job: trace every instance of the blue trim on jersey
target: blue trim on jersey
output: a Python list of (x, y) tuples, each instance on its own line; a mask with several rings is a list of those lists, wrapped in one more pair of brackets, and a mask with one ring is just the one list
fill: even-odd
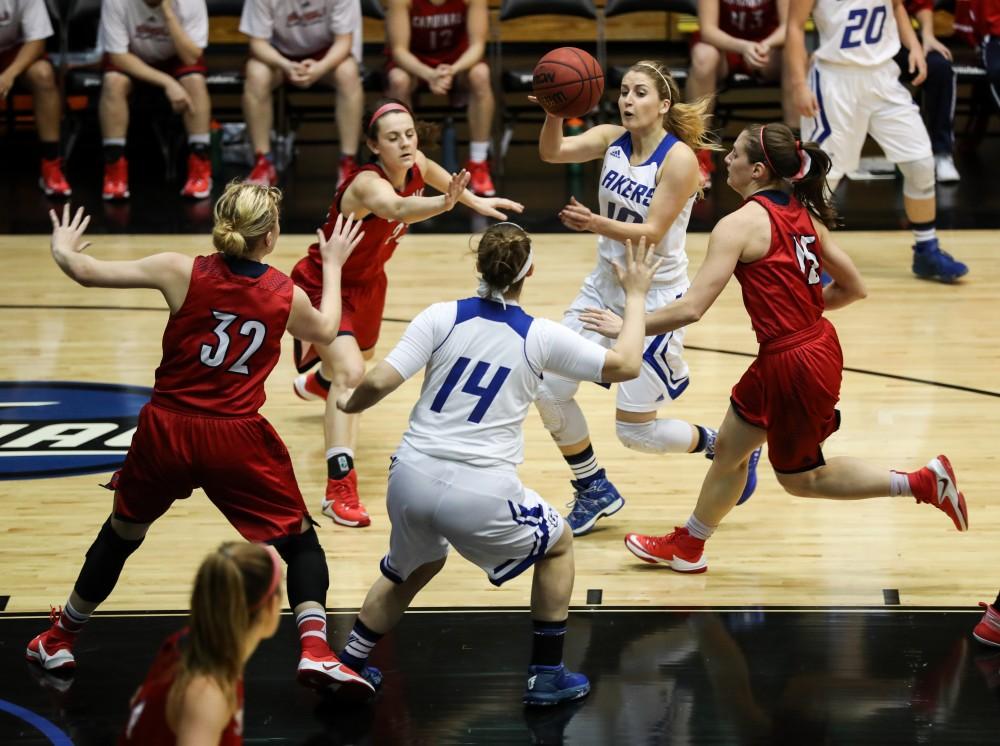
[(506, 324), (520, 336), (526, 340), (529, 329), (534, 319), (525, 312), (519, 306), (513, 305), (504, 306), (497, 302), (477, 297), (473, 297), (457, 301), (457, 309), (455, 326), (475, 318), (483, 318), (487, 320)]
[(813, 71), (814, 79), (814, 86), (813, 90), (816, 96), (819, 110), (818, 117), (813, 119), (816, 123), (814, 128), (808, 139), (821, 144), (832, 134), (832, 130), (825, 112), (824, 108), (819, 69), (814, 67)]
[(526, 557), (519, 561), (512, 559), (506, 561), (497, 566), (489, 577), (491, 584), (498, 586), (518, 576), (534, 564), (546, 554), (550, 538), (548, 523), (545, 516), (543, 505), (537, 505), (531, 508), (516, 504), (508, 500), (508, 506), (511, 512), (511, 518), (516, 524), (534, 526), (536, 530), (533, 546)]
[[(659, 165), (663, 160), (670, 149), (679, 141), (677, 137), (671, 133), (667, 133), (649, 158), (641, 164), (643, 166), (651, 164)], [(612, 143), (609, 148), (617, 146), (622, 148), (625, 158), (630, 161), (633, 150), (631, 134), (627, 131)]]
[(402, 584), (404, 581), (400, 575), (390, 568), (387, 555), (382, 558), (380, 562), (380, 570), (387, 579), (396, 584)]
[(671, 399), (677, 399), (688, 386), (690, 381), (689, 376), (679, 380), (674, 379), (673, 372), (667, 361), (666, 355), (673, 332), (668, 335), (664, 334), (656, 335), (643, 354), (643, 359), (664, 384)]
[(782, 206), (786, 206), (790, 204), (791, 196), (789, 193), (775, 189), (769, 189), (756, 192), (752, 197), (758, 196), (762, 197), (775, 204)]

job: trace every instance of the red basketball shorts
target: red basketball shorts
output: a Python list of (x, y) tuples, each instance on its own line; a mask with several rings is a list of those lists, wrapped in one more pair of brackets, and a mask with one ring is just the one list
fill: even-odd
[[(356, 338), (359, 348), (363, 351), (373, 348), (378, 341), (385, 302), (387, 286), (387, 277), (383, 271), (363, 285), (342, 287), (341, 292), (342, 315), (338, 335), (350, 335)], [(322, 295), (322, 268), (307, 255), (295, 265), (291, 277), (295, 284), (305, 291), (314, 307), (319, 308)]]
[[(200, 56), (193, 64), (187, 64), (181, 61), (179, 57), (174, 56), (165, 60), (147, 63), (152, 67), (171, 76), (176, 79), (192, 74), (207, 75), (207, 68), (204, 56)], [(102, 72), (116, 72), (126, 75), (130, 75), (117, 67), (111, 60), (111, 56), (106, 53), (102, 59)]]
[(308, 513), (297, 484), (287, 449), (271, 425), (259, 414), (244, 418), (215, 418), (177, 413), (148, 403), (141, 410), (138, 427), (117, 481), (114, 513), (119, 519), (140, 523), (150, 523), (165, 513), (175, 500), (189, 497), (194, 489), (200, 487), (244, 538), (255, 543), (300, 533), (302, 520)]
[[(737, 74), (743, 74), (754, 78), (758, 73), (749, 67), (741, 54), (734, 52), (719, 50), (720, 54), (725, 57), (727, 68), (727, 77)], [(693, 49), (696, 43), (709, 43), (702, 40), (700, 32), (696, 31), (689, 36), (689, 49)]]
[(762, 345), (757, 358), (732, 390), (731, 401), (736, 413), (749, 424), (767, 430), (768, 457), (775, 471), (782, 473), (796, 473), (810, 470), (824, 464), (821, 445), (839, 426), (839, 413), (836, 408), (839, 397), (843, 366), (841, 347), (833, 325), (825, 319), (821, 320), (806, 330)]

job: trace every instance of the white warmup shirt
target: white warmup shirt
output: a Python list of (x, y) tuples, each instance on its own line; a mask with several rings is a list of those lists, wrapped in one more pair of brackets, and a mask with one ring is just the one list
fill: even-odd
[(328, 49), (333, 43), (336, 35), (349, 33), (353, 34), (351, 54), (360, 65), (362, 57), (362, 18), (359, 0), (246, 0), (240, 22), (239, 32), (251, 37), (266, 39), (282, 54), (291, 57), (302, 57)]
[[(142, 0), (102, 0), (99, 44), (104, 53), (119, 54), (131, 52), (147, 63), (156, 63), (175, 57), (177, 52), (164, 17), (162, 7), (150, 7)], [(181, 26), (189, 38), (202, 50), (208, 45), (208, 18), (205, 0), (164, 0), (171, 2)]]
[(23, 43), (47, 38), (53, 35), (53, 30), (44, 0), (0, 0), (0, 53)]
[[(601, 215), (621, 222), (644, 223), (648, 219), (650, 201), (656, 188), (656, 174), (671, 147), (679, 141), (673, 134), (667, 134), (649, 159), (639, 165), (631, 166), (632, 143), (630, 134), (626, 132), (608, 147), (603, 161), (599, 189), (599, 202)], [(687, 278), (686, 232), (695, 198), (693, 194), (653, 251), (664, 259), (654, 278), (656, 284), (674, 286), (685, 282)], [(624, 263), (625, 245), (603, 235), (598, 237), (598, 254), (605, 264), (607, 271), (612, 272), (610, 262)]]
[(409, 325), (400, 341), (384, 360), (407, 379), (427, 366), (420, 397), (413, 409), (403, 442), (420, 452), (433, 457), (460, 461), (479, 467), (520, 464), (523, 460), (522, 425), (546, 370), (573, 380), (600, 382), (607, 350), (553, 321), (532, 318), (517, 305), (508, 301), (506, 310), (500, 303), (476, 297), (434, 304), (419, 314)]
[(812, 15), (820, 40), (814, 58), (825, 63), (872, 67), (893, 59), (900, 48), (900, 40), (891, 0), (817, 0)]

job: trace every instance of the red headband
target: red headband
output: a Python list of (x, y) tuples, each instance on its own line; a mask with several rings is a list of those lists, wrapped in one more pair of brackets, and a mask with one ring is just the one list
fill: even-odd
[(252, 613), (260, 609), (277, 591), (282, 575), (281, 564), (276, 551), (272, 548), (268, 546), (263, 546), (271, 560), (272, 564), (272, 577), (267, 590), (258, 601), (249, 607), (249, 612)]
[(759, 135), (760, 145), (767, 164), (776, 175), (780, 176), (774, 166), (767, 151), (764, 138), (766, 127), (768, 125), (762, 125)]
[(394, 102), (389, 102), (379, 107), (373, 114), (369, 122), (369, 128), (382, 116), (385, 114), (396, 111), (410, 113), (408, 109), (402, 104)]

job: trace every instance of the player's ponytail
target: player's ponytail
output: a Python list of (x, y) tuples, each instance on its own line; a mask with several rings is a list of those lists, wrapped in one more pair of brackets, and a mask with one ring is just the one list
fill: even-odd
[(192, 678), (199, 675), (209, 677), (215, 681), (232, 705), (236, 705), (236, 688), (243, 669), (249, 630), (265, 607), (280, 590), (281, 566), (273, 551), (261, 545), (228, 541), (204, 559), (197, 573), (191, 597), (190, 629), (170, 696), (181, 696)]
[(748, 158), (751, 163), (762, 163), (778, 178), (790, 182), (795, 197), (819, 220), (830, 229), (836, 227), (839, 219), (826, 178), (831, 166), (831, 159), (816, 142), (800, 142), (785, 124), (776, 123), (765, 125), (752, 125), (746, 128), (746, 146)]
[(492, 226), (485, 231), (474, 251), (477, 257), (477, 268), (482, 279), (486, 296), (503, 296), (511, 292), (515, 297), (520, 292), (524, 278), (530, 268), (531, 248), (530, 238), (526, 231), (517, 224), (509, 222), (501, 222)]
[(278, 221), (282, 194), (277, 188), (232, 181), (214, 206), (213, 244), (217, 250), (232, 258), (246, 258), (254, 249), (257, 241), (274, 228)]
[(711, 117), (712, 96), (707, 96), (690, 103), (684, 103), (678, 86), (665, 63), (654, 60), (642, 60), (632, 65), (628, 71), (643, 74), (651, 80), (661, 101), (666, 99), (671, 104), (663, 119), (663, 127), (694, 150), (723, 150), (708, 127)]

